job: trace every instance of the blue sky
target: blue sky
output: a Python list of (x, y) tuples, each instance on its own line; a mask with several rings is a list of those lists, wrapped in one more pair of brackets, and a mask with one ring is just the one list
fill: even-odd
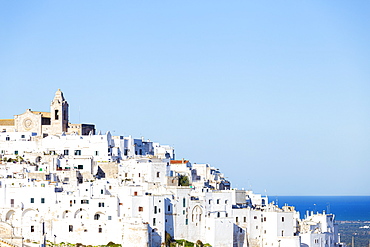
[(366, 1), (214, 1), (0, 1), (0, 79), (1, 85), (0, 118), (10, 118), (28, 109), (47, 111), (56, 89), (60, 88), (69, 102), (71, 122), (95, 123), (98, 130), (109, 131), (116, 135), (130, 135), (172, 145), (176, 148), (177, 158), (185, 158), (194, 163), (208, 163), (219, 168), (231, 180), (233, 187), (243, 188), (270, 195), (370, 195), (370, 96), (370, 2)]

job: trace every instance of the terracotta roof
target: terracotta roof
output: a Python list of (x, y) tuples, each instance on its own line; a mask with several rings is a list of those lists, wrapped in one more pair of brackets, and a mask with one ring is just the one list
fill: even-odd
[(14, 119), (0, 119), (0, 125), (3, 126), (14, 126)]
[(188, 160), (171, 160), (170, 163), (173, 164), (185, 164), (189, 162)]
[(51, 116), (50, 112), (46, 112), (36, 111), (30, 111), (34, 114), (41, 114), (43, 118), (44, 117), (50, 118)]

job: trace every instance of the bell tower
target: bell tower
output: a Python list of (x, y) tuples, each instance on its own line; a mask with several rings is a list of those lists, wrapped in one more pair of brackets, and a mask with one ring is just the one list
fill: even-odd
[(59, 88), (56, 93), (54, 98), (51, 103), (51, 109), (50, 113), (51, 119), (51, 125), (50, 134), (54, 135), (57, 134), (61, 134), (68, 131), (68, 124), (69, 120), (68, 111), (68, 104), (63, 95), (62, 91)]

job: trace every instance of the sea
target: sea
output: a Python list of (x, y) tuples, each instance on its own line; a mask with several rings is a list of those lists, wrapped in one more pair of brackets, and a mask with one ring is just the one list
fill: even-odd
[(273, 201), (280, 207), (286, 205), (290, 206), (294, 206), (296, 210), (300, 212), (300, 218), (304, 219), (308, 212), (317, 212), (322, 213), (324, 210), (327, 214), (331, 213), (335, 215), (335, 220), (340, 221), (370, 221), (370, 196), (268, 196), (269, 202)]

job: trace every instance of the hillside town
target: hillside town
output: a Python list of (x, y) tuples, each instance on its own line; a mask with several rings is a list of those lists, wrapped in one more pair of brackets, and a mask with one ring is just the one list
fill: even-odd
[(0, 119), (0, 246), (49, 246), (65, 243), (89, 245), (93, 246), (106, 245), (110, 242), (124, 246), (145, 247), (169, 246), (170, 241), (181, 240), (217, 247), (260, 247), (264, 246), (279, 247), (340, 247), (345, 245), (341, 243), (334, 214), (311, 212), (302, 217), (294, 207), (286, 205), (281, 208), (267, 197), (248, 190), (234, 188), (221, 171), (209, 164), (198, 164), (186, 159), (176, 159), (174, 147), (144, 139), (97, 132), (94, 124), (69, 123), (69, 105), (61, 90), (57, 90), (50, 106), (50, 112), (33, 111), (29, 109), (11, 119)]

